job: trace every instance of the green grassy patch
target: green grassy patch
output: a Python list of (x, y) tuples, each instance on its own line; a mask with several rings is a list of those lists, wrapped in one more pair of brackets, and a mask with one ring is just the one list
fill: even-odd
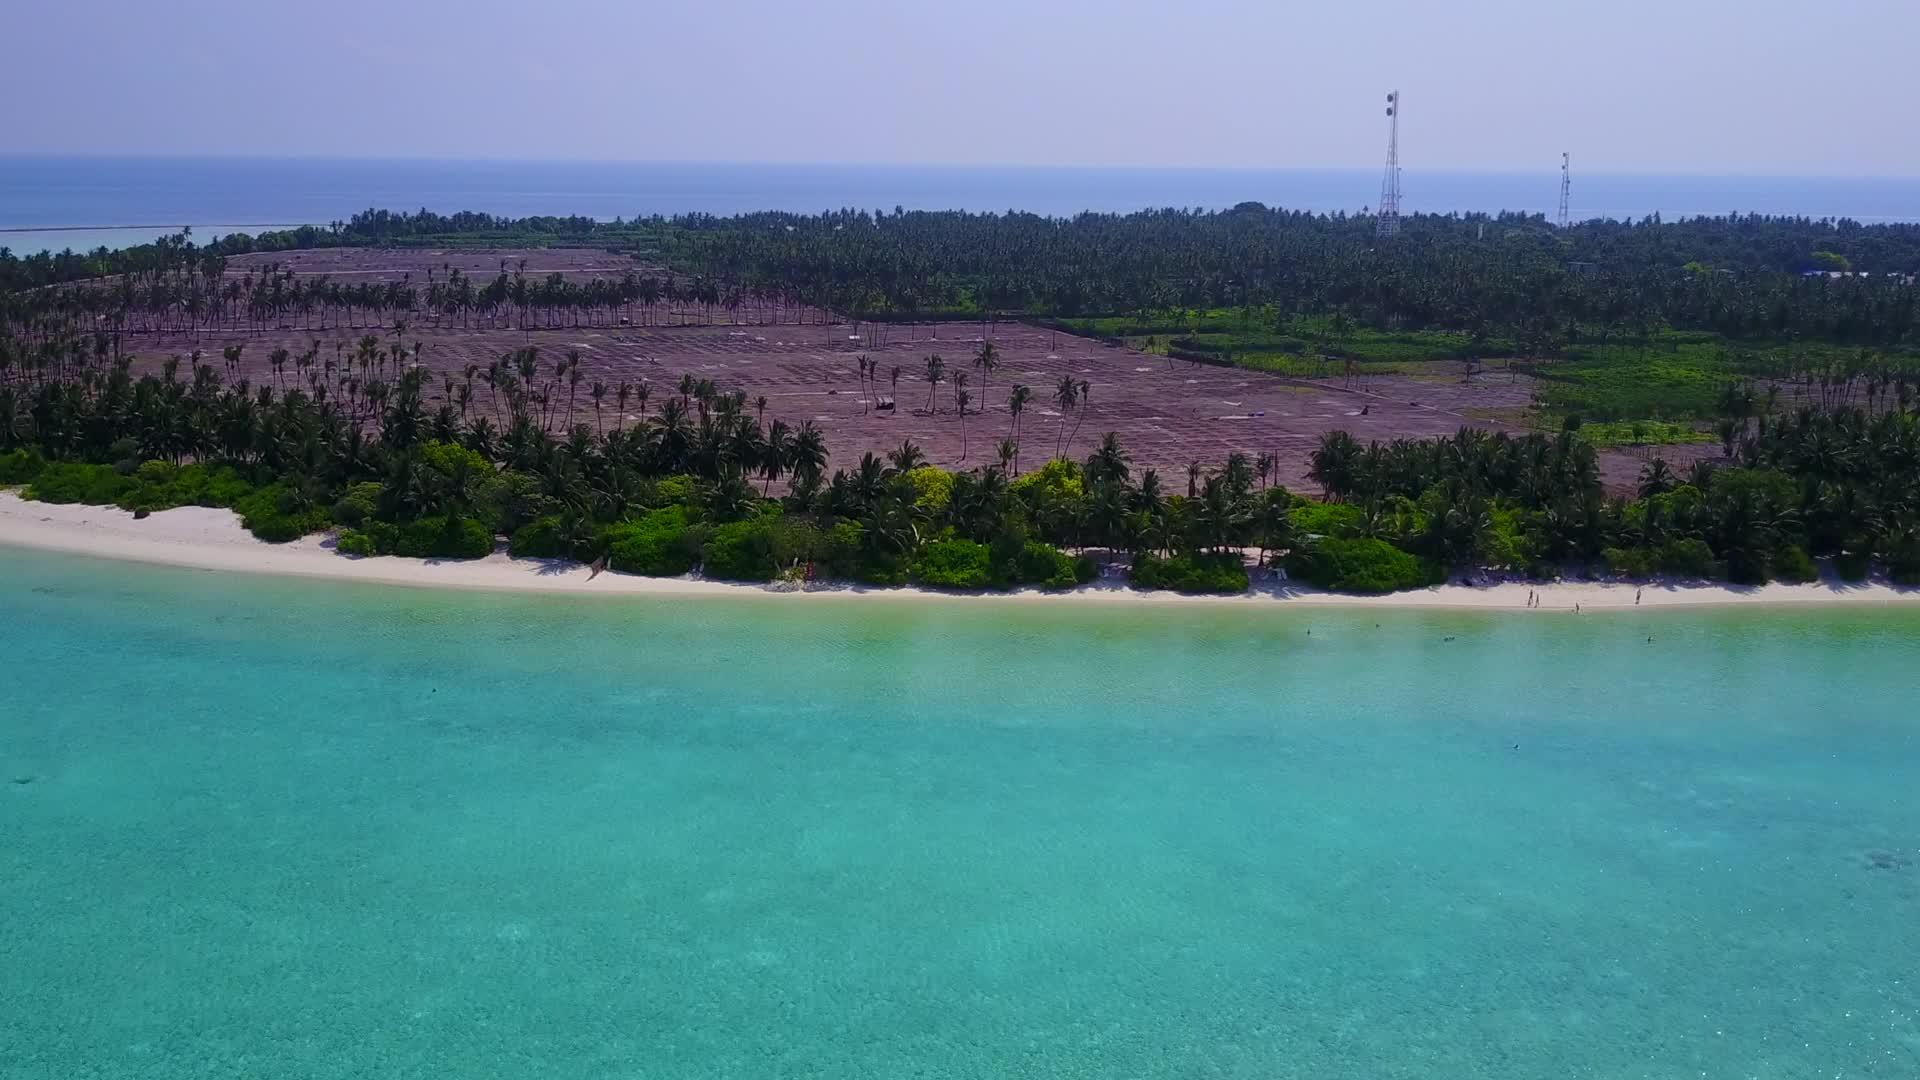
[(1652, 420), (1589, 422), (1580, 427), (1577, 433), (1580, 438), (1595, 446), (1654, 446), (1715, 442), (1715, 436), (1688, 423)]

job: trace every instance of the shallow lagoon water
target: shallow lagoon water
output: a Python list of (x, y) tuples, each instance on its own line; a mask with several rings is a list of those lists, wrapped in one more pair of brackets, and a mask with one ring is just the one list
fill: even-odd
[(246, 1076), (559, 1077), (1910, 1077), (1920, 1072), (1920, 803), (1919, 616), (1911, 612), (1770, 610), (1559, 615), (911, 602), (887, 598), (584, 600), (331, 586), (0, 551), (0, 633), (10, 677), (0, 730), (0, 1074), (10, 1078)]

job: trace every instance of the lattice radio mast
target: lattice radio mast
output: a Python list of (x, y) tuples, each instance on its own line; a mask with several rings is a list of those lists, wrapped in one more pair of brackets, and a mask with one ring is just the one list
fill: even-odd
[(1397, 234), (1400, 222), (1401, 188), (1400, 168), (1398, 162), (1397, 134), (1400, 105), (1400, 91), (1394, 90), (1386, 95), (1386, 111), (1390, 122), (1389, 143), (1377, 218), (1377, 236), (1390, 237)]
[(1570, 154), (1563, 152), (1563, 159), (1560, 183), (1557, 222), (1558, 228), (1565, 229), (1570, 226)]

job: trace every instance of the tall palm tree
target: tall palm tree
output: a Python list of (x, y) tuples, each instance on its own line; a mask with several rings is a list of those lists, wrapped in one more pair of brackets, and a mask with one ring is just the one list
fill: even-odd
[(1022, 414), (1027, 403), (1032, 398), (1032, 391), (1024, 384), (1016, 384), (1011, 389), (1009, 399), (1010, 423), (1009, 433), (1011, 438), (1018, 440)]
[(1073, 428), (1067, 439), (1067, 446), (1070, 448), (1077, 436), (1078, 429), (1084, 420), (1090, 404), (1090, 381), (1083, 380), (1079, 382), (1077, 398), (1078, 402), (1078, 409)]
[(595, 425), (596, 433), (601, 433), (603, 429), (602, 422), (602, 405), (610, 389), (604, 382), (596, 381), (591, 384), (589, 395), (593, 405), (596, 420)]
[(935, 412), (937, 389), (939, 385), (945, 379), (945, 362), (938, 354), (927, 356), (925, 363), (925, 378), (929, 385), (929, 400), (928, 409), (929, 413)]
[(967, 408), (972, 399), (971, 393), (964, 384), (965, 373), (959, 373), (956, 378), (958, 384), (955, 391), (955, 399), (959, 412), (962, 437), (962, 449), (961, 460), (965, 461), (968, 455), (968, 447), (966, 421)]
[(991, 341), (984, 341), (973, 360), (973, 365), (982, 372), (981, 392), (984, 398), (988, 393), (988, 387), (992, 373), (1000, 366), (1000, 354)]
[(1051, 399), (1060, 409), (1056, 433), (1056, 457), (1064, 456), (1067, 417), (1072, 411), (1078, 400), (1079, 382), (1070, 376), (1062, 376)]

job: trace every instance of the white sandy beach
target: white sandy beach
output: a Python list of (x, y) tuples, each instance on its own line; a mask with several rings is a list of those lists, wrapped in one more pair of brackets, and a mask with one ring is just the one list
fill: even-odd
[[(825, 586), (784, 593), (763, 586), (681, 578), (653, 578), (607, 573), (591, 578), (586, 566), (512, 558), (502, 552), (474, 561), (439, 561), (392, 557), (350, 558), (333, 552), (328, 537), (314, 536), (286, 544), (269, 544), (252, 537), (229, 510), (192, 507), (165, 510), (140, 521), (118, 508), (31, 502), (10, 491), (0, 491), (0, 545), (206, 570), (316, 578), (411, 587), (459, 588), (595, 596), (872, 597), (961, 602), (1038, 602), (1352, 605), (1410, 608), (1494, 609), (1548, 613), (1631, 608), (1646, 607), (1753, 604), (1895, 605), (1920, 604), (1920, 591), (1879, 584), (1774, 584), (1753, 588), (1711, 584), (1558, 583), (1534, 586), (1519, 582), (1479, 586), (1449, 585), (1371, 598), (1334, 594), (1286, 584), (1261, 584), (1247, 594), (1225, 597), (1198, 597), (1097, 584), (1065, 592), (1026, 590), (1009, 593), (953, 594), (925, 590)], [(1527, 606), (1531, 591), (1541, 596), (1538, 608)]]

